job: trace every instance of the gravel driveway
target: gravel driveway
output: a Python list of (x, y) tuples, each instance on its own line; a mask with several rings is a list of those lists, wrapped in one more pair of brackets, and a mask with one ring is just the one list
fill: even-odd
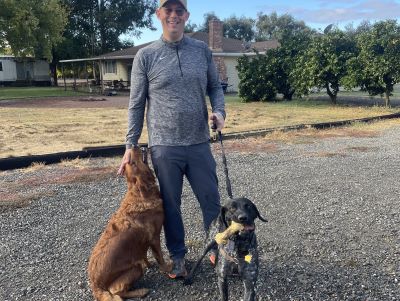
[[(265, 151), (249, 152), (233, 152), (226, 143), (227, 158), (234, 196), (246, 196), (254, 201), (269, 223), (258, 222), (257, 231), (261, 256), (260, 272), (257, 292), (259, 300), (400, 300), (400, 232), (400, 184), (400, 126), (383, 132), (376, 137), (352, 138), (347, 137), (324, 139), (305, 144), (276, 144)], [(24, 183), (23, 193), (36, 195), (37, 200), (15, 209), (3, 204), (0, 209), (0, 300), (45, 300), (86, 301), (93, 300), (87, 283), (86, 268), (90, 252), (110, 216), (116, 209), (125, 191), (125, 181), (113, 176), (114, 172), (102, 174), (96, 182), (82, 176), (82, 181), (71, 181), (59, 185), (55, 179), (62, 168), (57, 164), (33, 172), (9, 171), (0, 173), (0, 193), (5, 197), (4, 187)], [(153, 289), (145, 300), (217, 300), (216, 276), (206, 259), (196, 275), (194, 285), (183, 288), (182, 283), (169, 280), (154, 267), (149, 269), (139, 284)], [(185, 183), (183, 207), (189, 250), (187, 261), (188, 267), (197, 259), (202, 248), (204, 237), (199, 206)], [(230, 278), (229, 287), (232, 300), (240, 300), (243, 291), (241, 282), (236, 278)], [(226, 198), (222, 165), (218, 145), (215, 149), (222, 197)], [(91, 159), (93, 166), (102, 166), (104, 159)], [(34, 186), (32, 176), (44, 185)]]

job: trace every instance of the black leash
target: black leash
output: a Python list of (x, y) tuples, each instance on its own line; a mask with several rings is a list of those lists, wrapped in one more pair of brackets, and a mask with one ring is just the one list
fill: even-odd
[[(221, 147), (222, 155), (222, 159), (224, 167), (224, 171), (226, 180), (226, 185), (227, 193), (230, 199), (234, 198), (233, 197), (230, 179), (229, 179), (227, 163), (226, 157), (223, 144), (223, 136), (221, 132), (222, 131), (218, 131), (218, 136)], [(215, 133), (216, 129), (216, 125), (217, 124), (213, 123), (211, 128)]]

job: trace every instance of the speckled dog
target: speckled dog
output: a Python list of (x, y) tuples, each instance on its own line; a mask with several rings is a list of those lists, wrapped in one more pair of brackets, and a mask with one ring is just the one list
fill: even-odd
[(243, 225), (243, 229), (231, 236), (228, 240), (226, 244), (219, 244), (215, 267), (218, 277), (218, 283), (221, 301), (228, 301), (228, 285), (227, 278), (234, 270), (238, 270), (240, 276), (243, 282), (245, 291), (243, 301), (251, 301), (255, 300), (255, 286), (258, 276), (258, 269), (259, 265), (258, 258), (257, 242), (254, 222), (257, 217), (264, 222), (268, 222), (260, 214), (257, 208), (253, 202), (246, 198), (236, 198), (228, 201), (221, 209), (220, 215), (211, 225), (208, 237), (208, 243), (202, 255), (196, 263), (189, 274), (186, 278), (184, 284), (191, 284), (193, 277), (195, 271), (204, 257), (211, 249), (215, 249), (218, 244), (215, 240), (215, 235), (222, 232), (229, 228), (231, 223), (235, 222)]

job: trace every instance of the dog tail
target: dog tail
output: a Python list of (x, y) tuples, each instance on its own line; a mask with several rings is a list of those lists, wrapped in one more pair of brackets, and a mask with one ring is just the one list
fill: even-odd
[(197, 269), (200, 264), (202, 260), (209, 251), (213, 248), (217, 247), (218, 245), (216, 241), (214, 240), (212, 240), (206, 247), (203, 253), (196, 263), (195, 264), (189, 273), (185, 278), (183, 284), (186, 285), (191, 285), (193, 282), (193, 278), (195, 270)]
[(112, 295), (109, 291), (106, 291), (98, 287), (96, 287), (92, 286), (92, 291), (94, 296), (97, 301), (123, 301), (123, 300), (120, 296), (116, 295)]

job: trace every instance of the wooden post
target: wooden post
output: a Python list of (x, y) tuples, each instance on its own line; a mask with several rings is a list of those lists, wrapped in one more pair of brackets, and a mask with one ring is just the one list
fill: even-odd
[(105, 91), (104, 87), (103, 72), (103, 67), (102, 60), (99, 61), (100, 66), (99, 64), (100, 74), (101, 88), (101, 92), (103, 96), (104, 95), (104, 91)]
[(88, 74), (87, 65), (87, 61), (85, 61), (85, 73), (87, 84), (88, 86), (89, 81)]
[(67, 89), (66, 85), (66, 81), (64, 67), (64, 63), (62, 63), (62, 72), (64, 84), (64, 91), (68, 90)]
[(73, 71), (74, 83), (74, 91), (76, 91), (77, 90), (76, 85), (76, 75), (75, 70), (76, 72), (75, 68), (75, 64), (73, 64), (72, 67), (73, 67)]
[(87, 87), (88, 91), (91, 92), (91, 88), (89, 82), (88, 74), (87, 65), (87, 61), (85, 61), (85, 72)]

